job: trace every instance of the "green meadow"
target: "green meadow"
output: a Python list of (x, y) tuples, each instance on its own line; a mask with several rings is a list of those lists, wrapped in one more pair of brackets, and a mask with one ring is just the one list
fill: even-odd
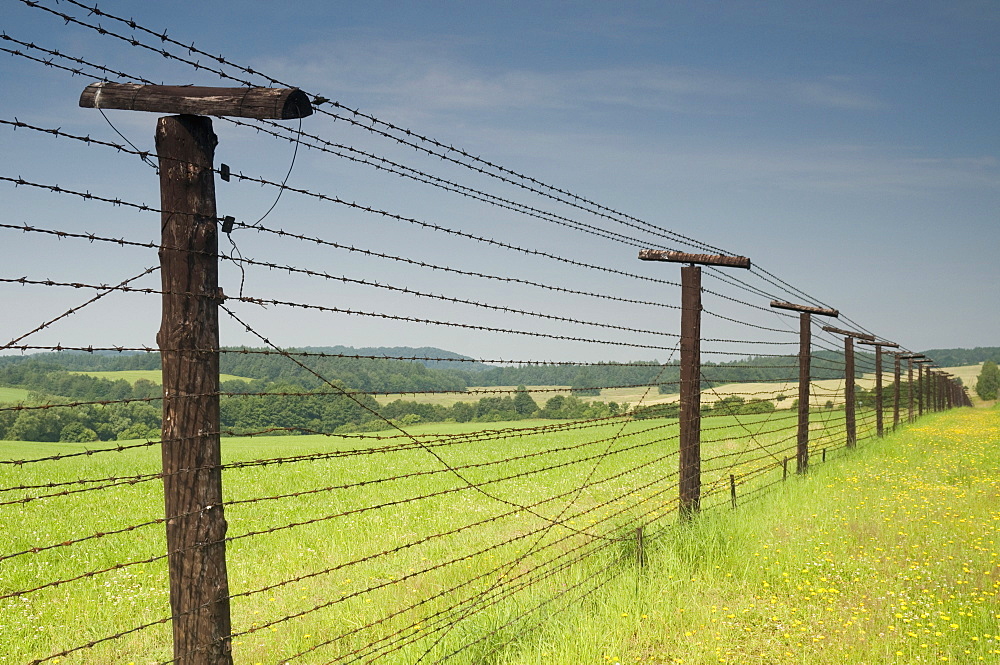
[[(979, 662), (998, 647), (986, 627), (996, 607), (1000, 410), (937, 413), (882, 440), (864, 438), (855, 452), (843, 448), (842, 411), (819, 414), (813, 421), (812, 471), (803, 478), (781, 468), (794, 449), (794, 421), (788, 412), (703, 419), (703, 514), (686, 526), (676, 523), (676, 420), (431, 424), (373, 435), (273, 437), (223, 440), (228, 560), (236, 663), (416, 662), (511, 663), (696, 663)], [(70, 457), (0, 467), (0, 516), (8, 526), (0, 538), (0, 652), (12, 662), (151, 664), (171, 659), (166, 575), (158, 446), (134, 442), (123, 451), (95, 452), (102, 444), (0, 442), (0, 458), (23, 460), (87, 453)], [(644, 523), (646, 562), (637, 568), (634, 531)], [(730, 506), (730, 473), (737, 482), (737, 510)], [(870, 434), (872, 413), (862, 412), (859, 430)]]
[[(69, 373), (91, 376), (112, 381), (119, 380), (124, 380), (133, 385), (136, 381), (143, 380), (148, 381), (158, 385), (162, 383), (161, 370), (121, 370), (119, 371), (74, 371)], [(227, 374), (220, 374), (220, 381), (238, 380), (253, 381), (249, 378)]]
[[(798, 382), (784, 382), (733, 383), (716, 386), (702, 391), (701, 400), (703, 404), (712, 404), (729, 396), (740, 396), (747, 400), (760, 399), (775, 401), (777, 409), (790, 409), (798, 394)], [(377, 401), (384, 405), (398, 399), (451, 407), (458, 401), (473, 402), (483, 397), (510, 394), (517, 386), (499, 386), (486, 388), (470, 388), (464, 393), (398, 393), (376, 396)], [(580, 398), (589, 401), (615, 402), (634, 406), (677, 402), (680, 394), (660, 394), (656, 387), (635, 387), (602, 389), (598, 396), (588, 396)], [(824, 407), (828, 401), (839, 407), (844, 401), (844, 383), (842, 379), (818, 379), (812, 381), (811, 406), (818, 408)], [(528, 386), (527, 390), (536, 403), (542, 405), (556, 394), (568, 395), (572, 394), (570, 386), (551, 386)], [(962, 379), (965, 386), (974, 386), (982, 364), (941, 369)], [(876, 376), (872, 373), (856, 379), (856, 387), (868, 390), (874, 390)], [(889, 385), (894, 379), (892, 371), (883, 373), (883, 381)], [(902, 380), (905, 386), (906, 376), (904, 364)], [(885, 361), (885, 367), (891, 369), (889, 361)]]
[(27, 399), (31, 391), (19, 388), (13, 388), (0, 386), (0, 404), (5, 403), (14, 403), (23, 401)]

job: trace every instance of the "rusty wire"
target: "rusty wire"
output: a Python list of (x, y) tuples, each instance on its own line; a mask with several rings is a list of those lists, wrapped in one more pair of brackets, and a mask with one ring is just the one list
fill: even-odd
[[(551, 186), (451, 146), (352, 109), (335, 102), (327, 102), (333, 107), (348, 110), (353, 117), (331, 113), (316, 103), (315, 111), (353, 124), (367, 131), (385, 136), (398, 143), (408, 145), (422, 152), (433, 155), (480, 173), (499, 179), (531, 192), (628, 226), (633, 226), (652, 233), (674, 238), (690, 245), (722, 253), (725, 251), (677, 233), (624, 214), (567, 191)], [(251, 80), (238, 78), (220, 69), (176, 55), (163, 47), (159, 48), (142, 43), (135, 36), (127, 37), (99, 25), (94, 25), (64, 13), (45, 7), (33, 0), (20, 0), (25, 4), (57, 16), (67, 23), (72, 23), (126, 43), (188, 65), (197, 70), (205, 70), (244, 86), (253, 87)], [(89, 7), (73, 0), (67, 0), (72, 4), (84, 9), (90, 14), (111, 19), (126, 25), (135, 31), (143, 32), (160, 40), (161, 44), (171, 44), (193, 54), (205, 56), (221, 65), (227, 66), (253, 76), (261, 76), (271, 84), (286, 87), (295, 87), (270, 77), (263, 73), (227, 60), (224, 56), (209, 54), (192, 45), (185, 45), (169, 37), (165, 31), (158, 33), (139, 24), (134, 19), (125, 19), (99, 9), (96, 5)], [(450, 153), (458, 154), (463, 158), (495, 170), (498, 174), (451, 157)], [(375, 129), (376, 124), (408, 137), (397, 136)], [(435, 149), (429, 149), (409, 139), (433, 145)], [(357, 117), (364, 118), (369, 124), (358, 121)], [(314, 99), (319, 100), (321, 96), (313, 94)]]
[[(520, 206), (520, 204), (515, 204), (512, 202), (506, 202), (512, 205), (505, 205), (505, 203), (499, 203), (494, 200), (484, 199), (476, 195), (480, 195), (483, 197), (491, 197), (491, 195), (469, 188), (463, 188), (455, 183), (452, 183), (448, 181), (442, 181), (453, 187), (449, 191), (457, 191), (462, 194), (467, 196), (471, 196), (480, 200), (484, 200), (489, 203), (514, 210), (530, 216), (536, 217), (557, 223), (570, 226), (579, 230), (583, 230), (590, 233), (595, 233), (603, 236), (611, 232), (609, 232), (602, 230), (594, 230), (597, 228), (582, 223), (551, 215), (540, 215), (536, 209), (522, 210), (511, 206)], [(766, 294), (765, 292), (755, 289), (741, 280), (729, 276), (725, 276), (721, 273), (716, 276), (731, 284), (735, 284), (748, 291), (760, 295), (766, 295), (773, 298), (773, 294)], [(138, 155), (144, 159), (146, 159), (149, 153), (145, 152), (125, 149), (124, 147), (116, 144), (110, 144), (106, 142), (96, 141), (94, 142), (101, 145), (107, 145), (114, 147), (120, 151), (131, 152)], [(767, 308), (758, 306), (744, 301), (720, 294), (710, 290), (706, 290), (707, 293), (711, 293), (720, 297), (748, 306), (753, 307), (767, 311)], [(613, 239), (640, 247), (648, 245), (648, 243), (644, 243), (633, 239), (621, 239), (625, 237), (618, 238), (613, 238)], [(79, 24), (94, 29), (98, 29), (101, 34), (111, 34), (122, 39), (125, 39), (122, 37), (108, 32), (85, 23), (78, 22)], [(288, 188), (284, 182), (280, 184), (267, 182), (266, 184), (271, 184), (280, 187), (283, 192), (286, 188), (295, 192), (294, 188)], [(46, 50), (33, 44), (29, 44), (15, 40), (4, 35), (4, 36), (13, 41), (16, 41), (32, 48), (37, 48), (41, 50)], [(254, 127), (254, 125), (230, 118), (226, 118), (226, 119), (241, 125), (246, 125)], [(434, 181), (440, 181), (443, 179), (433, 179), (433, 176), (429, 176), (432, 180), (420, 180), (423, 182), (428, 182), (431, 184), (439, 184)], [(300, 141), (302, 135), (301, 130), (295, 139), (292, 139), (288, 137), (281, 137), (290, 140)], [(49, 51), (52, 55), (62, 57), (69, 57), (54, 51)], [(30, 58), (48, 65), (53, 66), (50, 61), (39, 60), (35, 58)], [(273, 132), (267, 132), (267, 130), (263, 130), (259, 127), (255, 127), (259, 131), (263, 131), (276, 136), (280, 136)], [(285, 129), (276, 123), (269, 123), (281, 130)], [(355, 161), (362, 161), (366, 163), (372, 163), (364, 159), (360, 160), (352, 158)], [(777, 315), (782, 316), (793, 316), (783, 313), (774, 313)], [(630, 226), (636, 226), (633, 224), (628, 224), (618, 219), (614, 220), (621, 223), (625, 223)], [(470, 190), (476, 194), (469, 194), (461, 189)], [(78, 58), (70, 58), (77, 62), (85, 62)], [(89, 137), (84, 138), (80, 137), (71, 137), (89, 141)], [(70, 69), (68, 70), (74, 73), (80, 73), (79, 70)], [(87, 63), (100, 68), (106, 71), (106, 69), (98, 65), (93, 65), (93, 63)], [(602, 214), (598, 216), (608, 217), (608, 219), (614, 219), (614, 218)], [(323, 140), (318, 137), (312, 137), (322, 142)], [(181, 58), (178, 58), (179, 60), (193, 64)], [(140, 79), (147, 83), (151, 83), (151, 81)], [(530, 191), (534, 191), (537, 193), (542, 193), (530, 188)], [(137, 45), (132, 39), (130, 43)], [(18, 55), (24, 55), (17, 52), (13, 52)], [(580, 229), (580, 225), (587, 228)], [(154, 48), (153, 50), (159, 52), (161, 51)], [(775, 282), (767, 279), (774, 285)], [(245, 81), (240, 82), (247, 84), (249, 83)], [(500, 197), (492, 197), (492, 199), (496, 199)], [(673, 232), (668, 231), (669, 234), (673, 234)], [(164, 50), (162, 54), (167, 54)], [(53, 133), (50, 129), (48, 133)], [(238, 177), (243, 177), (241, 173)], [(612, 235), (617, 236), (620, 234), (613, 234)], [(655, 229), (660, 227), (651, 227)], [(753, 326), (757, 328), (762, 326)], [(317, 146), (309, 146), (313, 148)], [(57, 13), (58, 15), (63, 16), (63, 15)], [(507, 201), (505, 200), (501, 199), (501, 201)], [(661, 233), (658, 235), (665, 235)], [(769, 329), (773, 330), (777, 331), (776, 329)], [(263, 181), (261, 184), (265, 184)], [(301, 190), (299, 193), (303, 193)], [(648, 231), (650, 229), (644, 229)], [(738, 320), (733, 320), (738, 322)]]
[[(315, 95), (316, 110), (392, 140), (492, 177), (500, 179), (521, 188), (625, 225), (683, 242), (690, 245), (721, 253), (725, 251), (683, 235), (616, 211), (579, 196), (503, 167), (451, 146), (340, 104)], [(164, 47), (159, 48), (142, 43), (134, 36), (126, 37), (101, 26), (91, 24), (69, 15), (43, 6), (33, 0), (21, 0), (25, 5), (45, 11), (71, 23), (96, 31), (100, 35), (113, 37), (134, 47), (139, 47), (173, 60), (187, 64), (196, 70), (203, 69), (240, 84), (252, 87), (252, 81), (233, 76), (223, 71), (171, 53)], [(129, 26), (134, 31), (143, 32), (160, 40), (161, 44), (170, 43), (192, 54), (200, 54), (216, 62), (253, 76), (261, 76), (273, 85), (289, 86), (263, 73), (227, 60), (224, 56), (209, 54), (192, 45), (186, 45), (168, 37), (166, 31), (159, 33), (142, 26), (132, 19), (126, 19), (104, 11), (95, 5), (88, 7), (74, 0), (70, 3), (86, 10), (89, 14), (105, 17)], [(765, 270), (759, 270), (754, 273), (778, 288), (788, 288), (812, 301), (816, 300)], [(332, 113), (318, 105), (321, 100), (352, 114), (348, 116)], [(754, 288), (739, 280), (735, 280), (743, 288), (752, 292)], [(76, 62), (82, 61), (50, 50), (53, 56), (66, 57)], [(410, 140), (417, 140), (434, 146), (434, 151)], [(376, 124), (394, 131), (396, 135), (376, 129)], [(450, 157), (452, 153), (459, 155), (471, 163)], [(108, 74), (108, 68), (98, 65), (92, 65)], [(32, 44), (18, 42), (33, 48), (42, 48)], [(51, 61), (32, 59), (50, 65)], [(123, 72), (111, 72), (128, 78)], [(74, 73), (82, 72), (63, 67)], [(487, 168), (499, 172), (492, 174)], [(486, 169), (473, 164), (483, 164)], [(577, 202), (586, 203), (590, 209)], [(513, 176), (513, 180), (501, 174)]]
[[(379, 318), (390, 320), (445, 326), (484, 331), (604, 345), (670, 351), (673, 347), (590, 338), (480, 325), (476, 324), (445, 321), (415, 317), (290, 301), (246, 296), (225, 296), (226, 300), (241, 302), (262, 306), (272, 305), (333, 313)], [(48, 279), (31, 279), (23, 277), (20, 278), (0, 278), (0, 283), (13, 283), (38, 286), (102, 289), (132, 293), (163, 295), (182, 295), (192, 297), (204, 297), (203, 295), (185, 292), (167, 291), (150, 288), (137, 288), (121, 285), (112, 287), (78, 282), (64, 282)], [(770, 345), (789, 345), (793, 342), (755, 341), (708, 338), (702, 341), (710, 342)], [(703, 350), (702, 354), (739, 355), (739, 352)], [(654, 331), (652, 334), (676, 337), (680, 336), (673, 333), (659, 333)], [(756, 353), (760, 356), (783, 357), (779, 354)], [(540, 315), (546, 318), (557, 318), (546, 315)]]

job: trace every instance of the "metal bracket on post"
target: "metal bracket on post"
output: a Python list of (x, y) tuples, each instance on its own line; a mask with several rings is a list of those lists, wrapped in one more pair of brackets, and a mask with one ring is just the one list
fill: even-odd
[(700, 423), (700, 393), (701, 387), (700, 354), (701, 272), (699, 265), (721, 266), (750, 269), (750, 258), (734, 256), (695, 254), (658, 250), (640, 250), (639, 260), (671, 262), (689, 264), (681, 268), (682, 282), (682, 300), (680, 358), (681, 366), (680, 389), (679, 509), (680, 519), (688, 519), (700, 510), (701, 486)]

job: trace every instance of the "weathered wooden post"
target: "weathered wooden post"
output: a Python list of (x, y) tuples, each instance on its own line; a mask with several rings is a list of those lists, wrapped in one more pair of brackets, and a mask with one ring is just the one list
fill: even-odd
[(925, 391), (924, 368), (924, 364), (927, 360), (917, 360), (917, 414), (918, 418), (923, 417), (924, 407), (924, 395)]
[(900, 410), (901, 354), (897, 352), (894, 355), (894, 386), (893, 409), (893, 430), (899, 427), (900, 419)]
[(898, 357), (907, 360), (908, 386), (908, 422), (912, 423), (915, 419), (915, 401), (913, 381), (913, 363), (915, 359), (924, 358), (923, 354), (905, 354)]
[(922, 358), (913, 362), (917, 363), (917, 415), (923, 417), (925, 408), (930, 412), (930, 366), (935, 362), (929, 358)]
[(811, 361), (811, 320), (812, 314), (833, 317), (839, 317), (839, 312), (835, 309), (822, 308), (777, 301), (771, 301), (770, 306), (776, 308), (800, 312), (800, 339), (798, 363), (799, 374), (798, 385), (797, 456), (797, 473), (804, 473), (808, 470), (809, 454), (808, 442), (809, 438), (810, 389), (811, 385), (810, 365)]
[(927, 408), (933, 411), (940, 411), (943, 409), (941, 397), (942, 393), (941, 389), (943, 385), (941, 381), (944, 377), (943, 373), (931, 370), (930, 375), (930, 384), (927, 388)]
[(883, 347), (898, 347), (897, 343), (882, 341), (859, 340), (859, 344), (874, 345), (876, 352), (876, 413), (877, 435), (881, 438), (884, 434), (884, 416), (883, 411), (884, 407), (883, 400), (882, 351)]
[(725, 266), (746, 269), (750, 269), (750, 260), (745, 257), (717, 255), (691, 254), (660, 250), (640, 250), (639, 260), (675, 262), (689, 264), (681, 268), (682, 282), (682, 300), (680, 358), (681, 365), (680, 388), (679, 510), (682, 519), (687, 519), (700, 509), (701, 480), (700, 461), (700, 392), (701, 388), (700, 357), (701, 274), (700, 265)]
[(934, 385), (931, 379), (931, 369), (936, 366), (934, 361), (930, 359), (923, 360), (925, 364), (924, 368), (925, 380), (925, 395), (924, 400), (925, 406), (925, 410), (929, 412), (933, 409), (931, 405), (933, 399)]
[(830, 326), (824, 326), (822, 330), (844, 336), (845, 350), (845, 410), (846, 444), (848, 448), (855, 448), (857, 439), (856, 430), (855, 368), (853, 339), (875, 341), (875, 336), (870, 334), (844, 330)]
[(214, 184), (214, 149), (218, 142), (207, 114), (279, 119), (304, 117), (312, 112), (309, 100), (302, 91), (256, 88), (206, 88), (97, 83), (88, 86), (80, 97), (80, 107), (183, 114), (158, 118), (155, 137), (159, 163), (161, 198), (161, 249), (162, 317), (157, 339), (162, 359), (163, 419), (161, 444), (174, 661), (182, 665), (228, 665), (232, 664), (229, 593), (225, 548), (226, 523), (222, 495), (219, 408), (219, 343), (218, 305), (224, 297), (218, 285), (217, 217)]
[(946, 409), (952, 409), (955, 405), (955, 401), (954, 397), (955, 393), (954, 389), (957, 385), (954, 379), (953, 375), (948, 374), (946, 379), (948, 386), (948, 390), (945, 391)]
[(933, 365), (929, 365), (925, 367), (926, 391), (926, 409), (929, 413), (935, 411), (936, 394), (939, 386), (939, 377), (937, 372), (933, 371)]

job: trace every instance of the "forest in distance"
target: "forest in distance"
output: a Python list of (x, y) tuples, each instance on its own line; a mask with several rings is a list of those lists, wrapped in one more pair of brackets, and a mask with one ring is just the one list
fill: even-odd
[[(597, 396), (604, 387), (655, 386), (660, 394), (677, 393), (679, 365), (652, 362), (492, 366), (452, 352), (434, 348), (386, 348), (314, 347), (290, 351), (307, 355), (314, 374), (280, 354), (251, 349), (230, 349), (220, 355), (221, 373), (243, 378), (221, 382), (221, 417), (223, 432), (235, 435), (255, 433), (340, 433), (374, 431), (424, 422), (495, 422), (534, 418), (557, 419), (605, 418), (625, 413), (629, 405), (585, 398)], [(160, 369), (160, 358), (157, 352), (63, 352), (0, 357), (0, 386), (28, 392), (21, 406), (74, 402), (107, 402), (56, 409), (0, 408), (0, 440), (55, 441), (124, 440), (159, 437), (161, 387), (152, 381), (102, 378), (77, 372), (112, 372)], [(718, 384), (793, 381), (797, 376), (796, 356), (764, 356), (719, 363), (703, 362), (704, 389)], [(399, 399), (381, 405), (371, 394), (453, 392), (503, 386), (520, 387), (446, 405)], [(843, 356), (835, 351), (815, 352), (811, 369), (814, 380), (842, 378)], [(726, 414), (768, 412), (780, 406), (769, 400), (726, 398), (714, 407)], [(974, 350), (949, 350), (967, 364), (1000, 357), (1000, 347)], [(570, 386), (571, 392), (536, 401), (524, 386)], [(635, 417), (676, 417), (676, 409), (668, 405), (630, 410)], [(874, 357), (861, 351), (857, 356), (858, 377), (874, 366)], [(872, 401), (870, 394), (859, 389), (859, 401)]]

